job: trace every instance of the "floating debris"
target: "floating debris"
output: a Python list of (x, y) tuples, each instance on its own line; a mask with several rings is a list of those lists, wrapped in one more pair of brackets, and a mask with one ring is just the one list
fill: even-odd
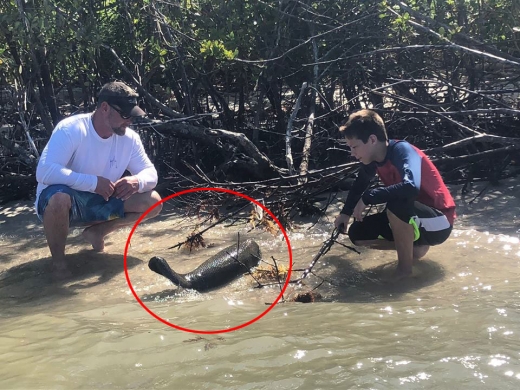
[(318, 301), (322, 299), (322, 295), (319, 292), (315, 291), (306, 291), (308, 292), (297, 293), (290, 298), (289, 301), (296, 302), (306, 303), (310, 303)]

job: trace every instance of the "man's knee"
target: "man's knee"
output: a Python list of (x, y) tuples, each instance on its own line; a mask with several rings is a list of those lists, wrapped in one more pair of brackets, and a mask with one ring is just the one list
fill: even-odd
[(45, 213), (47, 211), (57, 212), (61, 210), (69, 212), (71, 208), (71, 204), (72, 204), (70, 195), (62, 192), (58, 192), (51, 196), (45, 209)]
[(150, 217), (148, 218), (152, 218), (158, 215), (161, 211), (163, 207), (163, 203), (158, 203), (162, 200), (160, 196), (156, 191), (152, 191), (150, 195), (150, 203), (148, 207), (148, 208), (154, 206), (152, 205), (156, 205), (150, 212), (148, 216)]
[(160, 195), (156, 191), (152, 191), (146, 193), (136, 194), (130, 198), (125, 202), (124, 207), (125, 212), (130, 213), (143, 213), (150, 209), (152, 206), (156, 206), (147, 213), (146, 218), (152, 218), (158, 215), (162, 209), (162, 203), (158, 204), (161, 200)]

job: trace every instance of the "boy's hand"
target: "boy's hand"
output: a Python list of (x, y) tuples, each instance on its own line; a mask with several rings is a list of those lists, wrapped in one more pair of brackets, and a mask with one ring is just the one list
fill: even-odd
[(345, 233), (348, 225), (349, 219), (350, 221), (350, 216), (345, 214), (341, 214), (335, 219), (334, 223), (335, 227), (339, 229), (341, 233)]
[(366, 206), (361, 198), (355, 207), (353, 211), (353, 216), (357, 222), (358, 220), (360, 223), (363, 219), (363, 213), (366, 207)]

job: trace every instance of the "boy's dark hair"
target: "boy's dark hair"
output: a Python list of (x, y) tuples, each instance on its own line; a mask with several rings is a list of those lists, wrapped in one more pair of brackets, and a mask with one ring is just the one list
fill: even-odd
[(346, 122), (339, 127), (340, 134), (345, 138), (351, 139), (356, 138), (365, 143), (367, 142), (370, 135), (374, 134), (379, 141), (388, 141), (388, 137), (383, 119), (374, 111), (367, 109), (362, 109), (351, 114)]

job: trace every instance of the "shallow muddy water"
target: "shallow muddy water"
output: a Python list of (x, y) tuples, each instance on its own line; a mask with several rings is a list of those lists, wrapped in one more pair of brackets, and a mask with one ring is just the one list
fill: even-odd
[[(313, 303), (281, 302), (266, 312), (280, 293), (279, 285), (260, 289), (249, 275), (223, 288), (203, 294), (185, 291), (179, 294), (169, 281), (147, 269), (147, 260), (154, 255), (164, 256), (175, 271), (187, 272), (237, 238), (255, 237), (266, 261), (274, 257), (281, 266), (288, 265), (288, 247), (282, 238), (243, 223), (211, 229), (204, 236), (209, 247), (190, 252), (169, 248), (183, 240), (200, 220), (179, 215), (171, 204), (157, 220), (138, 226), (131, 238), (127, 256), (128, 276), (136, 293), (150, 311), (166, 321), (183, 328), (211, 331), (233, 328), (265, 314), (257, 322), (236, 331), (214, 334), (196, 334), (175, 329), (157, 320), (139, 304), (128, 287), (122, 259), (130, 228), (109, 235), (104, 255), (91, 252), (79, 235), (80, 229), (72, 229), (66, 253), (75, 277), (57, 283), (48, 273), (50, 258), (41, 227), (28, 204), (9, 204), (0, 213), (0, 388), (12, 389), (129, 388), (222, 389), (455, 389), (517, 389), (520, 385), (520, 203), (515, 180), (489, 188), (470, 204), (485, 184), (476, 185), (465, 198), (457, 197), (459, 218), (452, 236), (445, 244), (433, 248), (415, 268), (413, 278), (394, 283), (384, 282), (395, 266), (395, 253), (361, 249), (359, 255), (337, 244), (319, 262), (301, 289), (289, 285), (284, 297), (316, 287), (323, 299)], [(289, 234), (295, 270), (305, 268), (330, 234), (335, 213), (341, 208), (338, 202), (313, 228), (314, 221), (302, 221)], [(348, 238), (342, 235), (339, 241), (349, 246)], [(293, 271), (293, 280), (301, 271)]]

